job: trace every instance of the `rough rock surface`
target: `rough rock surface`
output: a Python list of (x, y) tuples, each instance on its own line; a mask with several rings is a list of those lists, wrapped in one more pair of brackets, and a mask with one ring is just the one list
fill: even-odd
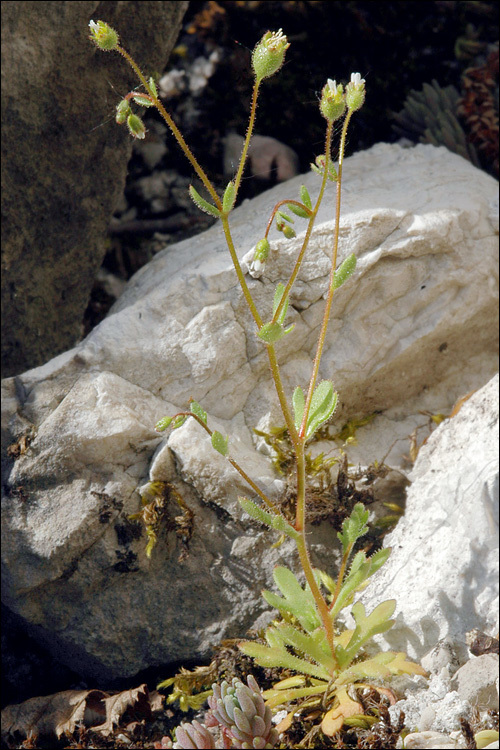
[(394, 627), (380, 639), (383, 643), (419, 659), (443, 637), (465, 645), (467, 631), (477, 626), (486, 633), (498, 633), (498, 505), (499, 501), (498, 420), (498, 375), (466, 401), (456, 416), (440, 425), (420, 450), (410, 478), (412, 483), (408, 490), (405, 515), (392, 534), (386, 537), (386, 545), (393, 549), (390, 560), (370, 584), (362, 596), (369, 608), (381, 600), (394, 598), (403, 605)]
[(105, 55), (88, 40), (88, 22), (100, 18), (109, 22), (123, 37), (123, 43), (140, 64), (150, 70), (163, 69), (175, 42), (188, 2), (38, 2), (8, 2), (2, 4), (2, 369), (9, 376), (41, 364), (76, 343), (82, 337), (82, 321), (92, 284), (105, 252), (104, 239), (106, 226), (123, 189), (132, 140), (125, 129), (113, 125), (113, 112), (121, 95), (137, 84), (132, 71), (118, 54)]
[[(293, 561), (288, 543), (272, 550), (273, 537), (242, 515), (236, 497), (247, 489), (191, 421), (164, 439), (152, 430), (158, 418), (184, 408), (193, 396), (208, 410), (210, 425), (231, 436), (230, 449), (257, 482), (280, 489), (267, 457), (253, 448), (252, 426), (279, 423), (265, 355), (236, 285), (219, 225), (199, 236), (170, 247), (137, 273), (107, 318), (78, 346), (37, 369), (4, 381), (4, 448), (17, 440), (6, 463), (3, 508), (4, 601), (61, 660), (95, 679), (130, 675), (147, 666), (203, 656), (222, 638), (242, 635), (264, 608), (259, 589), (270, 584), (273, 564)], [(359, 257), (355, 275), (338, 291), (320, 376), (334, 378), (342, 399), (334, 427), (338, 430), (346, 419), (379, 412), (370, 423), (357, 431), (358, 446), (348, 450), (350, 461), (367, 463), (384, 458), (390, 466), (402, 466), (410, 432), (428, 421), (419, 411), (448, 412), (457, 398), (486, 384), (497, 370), (496, 181), (445, 150), (423, 145), (411, 150), (383, 144), (345, 160), (340, 260), (352, 251)], [(331, 185), (292, 298), (288, 319), (297, 325), (277, 349), (288, 394), (298, 384), (306, 386), (322, 312), (332, 234), (333, 189)], [(174, 482), (195, 517), (189, 557), (180, 563), (174, 534), (161, 535), (150, 561), (145, 557), (145, 538), (126, 517), (141, 508), (137, 489), (149, 479)], [(302, 182), (315, 194), (319, 178), (311, 173), (281, 185), (238, 208), (232, 217), (233, 236), (245, 269), (273, 206), (279, 199), (295, 197)], [(271, 254), (262, 276), (248, 280), (261, 311), (270, 308), (276, 282), (286, 279), (300, 241), (276, 240), (273, 232)], [(483, 518), (488, 484), (494, 468), (488, 456), (475, 484), (463, 489), (485, 535), (475, 559), (490, 555), (490, 525)], [(474, 399), (440, 432), (447, 439), (465, 413), (472, 421), (477, 463), (491, 444)], [(456, 627), (463, 616), (468, 629), (485, 625), (491, 605), (479, 590), (475, 611), (468, 588), (464, 600), (454, 601)], [(336, 534), (324, 524), (311, 533), (313, 562), (330, 570), (336, 554)], [(406, 534), (401, 543), (428, 556), (436, 552), (433, 544), (404, 521)], [(426, 496), (423, 512), (447, 530), (450, 510)], [(437, 609), (438, 593), (420, 596), (419, 613)], [(441, 627), (429, 626), (419, 652), (434, 647)], [(403, 613), (407, 604), (399, 579), (393, 586)], [(450, 583), (442, 575), (437, 583), (443, 601)], [(464, 536), (470, 531), (455, 512), (453, 522)], [(457, 476), (462, 452), (449, 459)], [(173, 498), (166, 508), (172, 517), (180, 514)], [(422, 466), (437, 440), (422, 453)]]

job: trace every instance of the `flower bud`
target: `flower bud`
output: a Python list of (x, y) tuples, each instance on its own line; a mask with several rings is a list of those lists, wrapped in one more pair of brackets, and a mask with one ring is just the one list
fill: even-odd
[(327, 84), (323, 87), (320, 103), (320, 110), (322, 114), (328, 121), (332, 122), (340, 118), (344, 113), (346, 106), (342, 84), (337, 85), (335, 80), (328, 79)]
[(144, 124), (140, 118), (137, 115), (131, 114), (127, 116), (127, 125), (130, 132), (133, 137), (139, 139), (144, 139), (146, 130)]
[(253, 259), (250, 267), (253, 272), (263, 271), (270, 249), (270, 245), (268, 239), (263, 237), (257, 244), (255, 250)]
[(351, 111), (355, 111), (361, 108), (365, 99), (365, 82), (360, 73), (351, 73), (351, 81), (347, 84), (345, 97), (347, 106)]
[(288, 225), (284, 225), (282, 229), (282, 231), (284, 235), (287, 239), (291, 239), (295, 237), (296, 237), (296, 233), (294, 229)]
[(119, 37), (116, 31), (106, 23), (100, 20), (95, 23), (92, 19), (89, 23), (90, 33), (90, 38), (101, 50), (110, 51), (116, 49), (119, 42)]
[(117, 124), (123, 124), (127, 119), (130, 114), (132, 114), (129, 102), (127, 99), (122, 99), (119, 103), (116, 108), (116, 115), (115, 117)]
[(258, 82), (267, 77), (269, 77), (279, 70), (284, 61), (285, 53), (289, 46), (286, 35), (282, 34), (282, 28), (275, 32), (269, 31), (265, 33), (261, 40), (256, 46), (252, 54), (252, 64), (255, 75)]

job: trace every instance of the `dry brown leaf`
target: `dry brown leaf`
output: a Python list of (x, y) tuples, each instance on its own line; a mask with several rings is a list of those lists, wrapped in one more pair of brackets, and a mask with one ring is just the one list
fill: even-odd
[(1, 714), (2, 732), (2, 737), (13, 736), (19, 734), (26, 737), (31, 733), (38, 735), (55, 735), (59, 737), (65, 732), (73, 732), (77, 723), (86, 723), (86, 716), (87, 702), (98, 713), (101, 719), (105, 714), (104, 700), (107, 694), (97, 690), (70, 690), (54, 694), (30, 699), (20, 704), (10, 705), (3, 709)]
[(58, 738), (65, 733), (71, 735), (79, 724), (98, 732), (105, 736), (109, 736), (117, 724), (152, 719), (152, 711), (161, 708), (162, 697), (155, 691), (150, 697), (146, 683), (137, 688), (111, 695), (99, 690), (65, 691), (47, 696), (32, 698), (22, 703), (8, 706), (1, 712), (2, 738), (36, 735), (56, 735)]

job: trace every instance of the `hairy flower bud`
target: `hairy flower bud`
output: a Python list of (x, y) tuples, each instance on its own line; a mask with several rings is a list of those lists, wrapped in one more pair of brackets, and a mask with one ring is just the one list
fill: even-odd
[(270, 249), (270, 245), (267, 238), (263, 238), (256, 245), (254, 254), (252, 262), (250, 267), (251, 271), (256, 273), (264, 270), (266, 260), (269, 254)]
[(337, 85), (336, 80), (328, 79), (327, 83), (322, 90), (322, 94), (320, 102), (320, 110), (322, 114), (328, 121), (332, 122), (338, 119), (343, 115), (346, 108), (345, 98), (343, 88), (341, 84)]
[(365, 99), (365, 82), (360, 73), (352, 73), (350, 82), (347, 84), (345, 97), (347, 106), (351, 111), (355, 111), (361, 108)]
[(269, 77), (279, 70), (284, 61), (285, 53), (289, 46), (286, 35), (282, 34), (282, 28), (275, 32), (268, 31), (256, 46), (252, 54), (252, 64), (255, 75), (258, 82), (267, 77)]
[(130, 132), (133, 137), (139, 139), (144, 139), (146, 130), (144, 124), (140, 118), (136, 115), (130, 114), (127, 119), (127, 125)]
[(101, 50), (110, 51), (116, 49), (119, 42), (119, 37), (116, 31), (106, 23), (100, 20), (95, 23), (92, 19), (89, 23), (90, 33), (90, 38)]
[(117, 124), (123, 124), (127, 119), (130, 114), (132, 114), (129, 102), (127, 99), (122, 99), (119, 103), (116, 108), (116, 113), (115, 117)]

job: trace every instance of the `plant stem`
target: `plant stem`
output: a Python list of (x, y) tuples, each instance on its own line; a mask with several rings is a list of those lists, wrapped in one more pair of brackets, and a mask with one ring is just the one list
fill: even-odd
[(252, 134), (256, 115), (257, 101), (260, 82), (255, 80), (253, 91), (249, 121), (243, 148), (238, 168), (237, 174), (235, 178), (235, 189), (237, 194), (242, 177), (245, 164)]
[[(302, 423), (300, 427), (299, 434), (301, 438), (305, 437), (308, 416), (315, 385), (318, 375), (322, 353), (326, 338), (326, 334), (330, 315), (334, 291), (334, 277), (336, 268), (338, 247), (342, 177), (343, 158), (344, 158), (346, 134), (349, 122), (353, 112), (349, 109), (343, 123), (339, 150), (338, 173), (336, 197), (336, 211), (334, 236), (328, 292), (322, 324), (318, 340), (317, 348), (304, 409)], [(329, 152), (326, 152), (326, 162), (328, 165)]]
[(213, 199), (218, 209), (222, 209), (222, 203), (206, 174), (189, 148), (174, 121), (163, 105), (161, 101), (151, 89), (142, 72), (134, 60), (127, 51), (119, 46), (117, 46), (117, 50), (127, 61), (131, 66), (148, 92), (152, 96), (155, 105), (171, 130), (179, 145), (190, 162), (201, 181)]
[[(308, 224), (302, 246), (291, 275), (283, 293), (281, 300), (276, 310), (272, 320), (273, 324), (277, 321), (279, 316), (297, 276), (308, 245), (317, 214), (322, 201), (327, 179), (327, 167), (328, 161), (326, 161), (325, 168), (317, 200), (310, 218)], [(331, 144), (333, 129), (333, 123), (328, 122), (326, 137), (325, 150), (328, 160), (331, 150)]]

